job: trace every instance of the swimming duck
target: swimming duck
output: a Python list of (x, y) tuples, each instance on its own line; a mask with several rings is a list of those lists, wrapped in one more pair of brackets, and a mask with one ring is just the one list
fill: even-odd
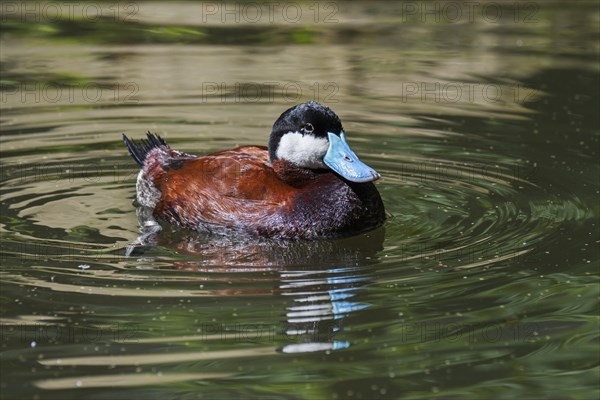
[(157, 135), (148, 132), (146, 140), (134, 141), (123, 134), (123, 139), (130, 153), (140, 167), (136, 186), (138, 204), (152, 208), (154, 217), (183, 227), (202, 232), (238, 232), (265, 237), (314, 239), (361, 231), (381, 225), (385, 217), (383, 202), (373, 182), (381, 177), (377, 172), (359, 160), (349, 146), (339, 117), (329, 108), (314, 101), (310, 101), (285, 110), (274, 124), (267, 147), (261, 146), (244, 146), (199, 157), (172, 149)]

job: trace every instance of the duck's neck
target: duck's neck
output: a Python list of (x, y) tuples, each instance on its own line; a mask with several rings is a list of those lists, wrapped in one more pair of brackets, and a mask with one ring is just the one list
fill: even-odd
[(319, 170), (314, 170), (300, 167), (286, 160), (277, 159), (271, 162), (273, 169), (281, 180), (292, 186), (301, 187), (314, 180), (319, 176), (327, 172), (325, 169)]

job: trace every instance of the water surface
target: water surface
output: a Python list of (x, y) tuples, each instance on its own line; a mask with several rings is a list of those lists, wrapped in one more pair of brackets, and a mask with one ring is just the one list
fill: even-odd
[[(202, 3), (106, 3), (100, 16), (82, 15), (79, 8), (52, 21), (38, 4), (38, 16), (25, 16), (3, 7), (0, 64), (2, 74), (1, 157), (1, 394), (3, 398), (75, 399), (220, 399), (531, 398), (590, 399), (599, 397), (598, 242), (598, 9), (595, 3), (502, 3), (502, 15), (450, 18), (444, 2), (431, 14), (422, 14), (423, 3), (295, 3), (304, 13), (300, 20), (265, 14), (258, 20), (239, 8), (240, 21), (221, 20), (220, 9), (203, 9)], [(273, 122), (283, 110), (311, 98), (331, 106), (341, 118), (355, 152), (384, 177), (377, 183), (390, 217), (382, 228), (351, 238), (310, 242), (289, 242), (210, 237), (168, 227), (128, 258), (124, 251), (140, 232), (134, 201), (136, 168), (120, 139), (121, 132), (137, 138), (151, 129), (176, 148), (199, 155), (243, 144), (265, 144)]]

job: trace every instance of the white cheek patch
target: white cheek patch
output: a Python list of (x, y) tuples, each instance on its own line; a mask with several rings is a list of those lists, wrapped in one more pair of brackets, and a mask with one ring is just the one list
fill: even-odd
[(279, 159), (284, 159), (302, 167), (315, 169), (318, 168), (327, 168), (323, 161), (329, 147), (329, 141), (324, 138), (318, 138), (308, 134), (303, 135), (298, 132), (288, 132), (282, 136), (276, 154)]

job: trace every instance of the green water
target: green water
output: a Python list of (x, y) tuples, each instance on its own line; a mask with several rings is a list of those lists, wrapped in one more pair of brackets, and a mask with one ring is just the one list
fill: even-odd
[[(1, 140), (0, 397), (8, 399), (485, 399), (595, 399), (599, 397), (598, 175), (599, 125), (598, 6), (596, 2), (482, 2), (471, 14), (462, 2), (282, 2), (277, 6), (197, 2), (65, 3), (0, 2)], [(120, 140), (121, 132), (138, 139), (147, 129), (160, 134), (175, 148), (199, 155), (244, 144), (266, 144), (272, 123), (283, 110), (308, 99), (320, 100), (339, 113), (355, 153), (383, 176), (377, 185), (390, 216), (383, 228), (353, 238), (313, 242), (280, 242), (209, 237), (167, 227), (131, 257), (125, 257), (125, 248), (138, 237), (140, 230), (134, 204), (136, 167)]]

